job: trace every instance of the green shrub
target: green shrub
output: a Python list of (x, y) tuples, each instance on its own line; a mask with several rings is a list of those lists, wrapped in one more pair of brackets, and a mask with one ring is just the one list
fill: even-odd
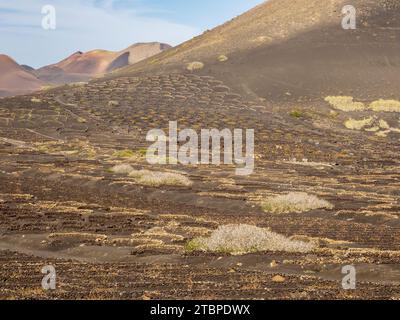
[(296, 110), (294, 110), (290, 112), (290, 115), (295, 118), (302, 118), (303, 116), (303, 115), (302, 111)]

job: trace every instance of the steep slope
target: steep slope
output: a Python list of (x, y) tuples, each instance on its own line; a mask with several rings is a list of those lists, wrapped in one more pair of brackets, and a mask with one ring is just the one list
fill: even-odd
[(155, 42), (150, 43), (138, 43), (131, 46), (126, 49), (119, 52), (117, 57), (114, 60), (109, 66), (107, 71), (112, 71), (125, 66), (132, 65), (136, 63), (158, 54), (166, 50), (171, 48), (171, 46), (167, 44)]
[(343, 7), (349, 3), (343, 0), (271, 0), (219, 27), (158, 56), (117, 72), (113, 76), (144, 74), (155, 70), (174, 71), (184, 71), (188, 62), (199, 61), (204, 64), (204, 69), (197, 71), (199, 74), (216, 76), (234, 88), (251, 96), (271, 100), (310, 98), (319, 98), (331, 94), (346, 94), (366, 98), (392, 96), (400, 89), (400, 63), (398, 33), (400, 25), (400, 5), (398, 1), (390, 0), (356, 0), (351, 3), (357, 10), (357, 30), (346, 30), (342, 29)]
[(24, 70), (30, 73), (32, 73), (36, 70), (34, 68), (28, 65), (20, 65)]
[(32, 92), (38, 90), (43, 86), (43, 82), (36, 78), (34, 75), (27, 71), (7, 55), (0, 54), (0, 96), (5, 96), (21, 94)]
[(54, 84), (56, 85), (74, 82), (78, 82), (85, 81), (89, 80), (92, 76), (91, 74), (81, 73), (69, 73), (65, 71), (59, 67), (55, 65), (44, 67), (34, 71), (34, 74), (39, 78), (46, 83), (50, 84)]
[(99, 74), (105, 72), (109, 64), (115, 57), (115, 52), (108, 51), (104, 50), (94, 50), (85, 53), (79, 52), (72, 55), (66, 59), (54, 65), (59, 68), (68, 73), (89, 74)]
[(35, 73), (39, 78), (49, 82), (58, 84), (79, 81), (84, 81), (89, 79), (95, 75), (100, 74), (105, 72), (109, 64), (115, 59), (116, 53), (114, 52), (102, 50), (95, 50), (84, 53), (78, 51), (67, 58), (55, 64), (43, 67), (35, 71)]

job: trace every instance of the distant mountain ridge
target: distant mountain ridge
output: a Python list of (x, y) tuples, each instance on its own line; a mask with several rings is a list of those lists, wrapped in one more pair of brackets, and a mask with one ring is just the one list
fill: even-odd
[(168, 44), (154, 42), (150, 43), (138, 43), (118, 52), (103, 50), (94, 50), (87, 52), (83, 52), (79, 51), (74, 53), (65, 59), (55, 64), (43, 67), (34, 72), (38, 78), (44, 81), (59, 84), (80, 81), (86, 81), (92, 78), (138, 62), (171, 48)]
[(171, 46), (167, 44), (155, 42), (149, 43), (137, 43), (121, 51), (94, 50), (87, 52), (77, 51), (68, 57), (57, 63), (36, 69), (26, 65), (20, 65), (10, 57), (6, 55), (0, 54), (0, 97), (24, 94), (39, 90), (47, 85), (60, 85), (75, 82), (87, 81), (126, 66), (133, 64), (169, 49)]
[(0, 97), (12, 95), (24, 94), (30, 92), (38, 90), (45, 84), (34, 75), (18, 64), (18, 63), (8, 56), (0, 53)]

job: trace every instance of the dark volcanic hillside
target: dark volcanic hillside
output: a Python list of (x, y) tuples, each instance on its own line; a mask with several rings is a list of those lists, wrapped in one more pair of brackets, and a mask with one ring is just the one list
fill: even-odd
[[(391, 96), (400, 89), (400, 38), (400, 3), (395, 0), (357, 0), (350, 2), (357, 8), (357, 30), (343, 30), (341, 23), (343, 17), (342, 8), (349, 3), (343, 0), (271, 0), (235, 19), (156, 58), (125, 69), (123, 74), (134, 74), (152, 69), (183, 70), (187, 62), (198, 61), (203, 62), (206, 66), (198, 73), (215, 75), (243, 93), (270, 100), (289, 99), (297, 99), (303, 97), (319, 98), (328, 95), (346, 94), (362, 98), (382, 96)], [(224, 55), (229, 59), (224, 62), (217, 61), (220, 55)]]

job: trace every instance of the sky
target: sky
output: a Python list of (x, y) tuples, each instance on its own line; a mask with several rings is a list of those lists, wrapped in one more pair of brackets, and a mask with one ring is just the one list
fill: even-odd
[[(119, 51), (137, 42), (150, 42), (155, 41), (167, 43), (175, 46), (223, 23), (265, 1), (263, 0), (0, 0), (0, 53), (9, 55), (19, 63), (29, 65), (36, 68), (60, 61), (76, 51), (87, 51), (97, 49)], [(42, 24), (43, 18), (46, 22), (53, 21), (48, 11), (42, 12), (43, 7), (50, 5), (55, 9), (55, 29), (44, 29)]]

